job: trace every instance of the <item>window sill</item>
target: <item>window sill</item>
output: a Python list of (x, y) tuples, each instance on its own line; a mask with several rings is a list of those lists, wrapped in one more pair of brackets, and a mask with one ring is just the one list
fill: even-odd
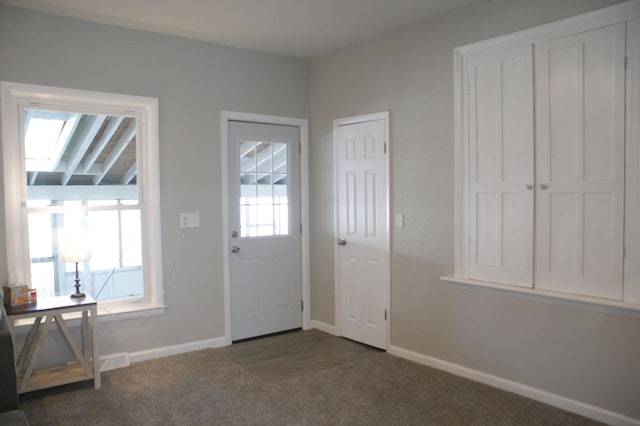
[(540, 302), (557, 304), (591, 310), (603, 313), (621, 315), (633, 317), (640, 317), (640, 304), (633, 304), (591, 297), (561, 293), (557, 293), (529, 288), (520, 287), (452, 276), (445, 276), (440, 278), (445, 282), (448, 287), (465, 290), (482, 291), (494, 292)]
[[(146, 318), (156, 316), (163, 315), (168, 306), (164, 305), (157, 305), (145, 304), (140, 301), (123, 302), (110, 304), (107, 302), (98, 302), (98, 323), (106, 323), (125, 320)], [(33, 324), (33, 318), (16, 320), (14, 331), (15, 335), (20, 335), (27, 334), (31, 325)], [(80, 323), (81, 313), (77, 312), (65, 314), (62, 316), (70, 327), (79, 327)], [(51, 329), (58, 329), (54, 322)]]

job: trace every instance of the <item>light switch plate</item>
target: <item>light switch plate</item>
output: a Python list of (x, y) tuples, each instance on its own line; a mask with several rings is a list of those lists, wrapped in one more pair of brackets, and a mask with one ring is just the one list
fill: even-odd
[(190, 228), (199, 227), (199, 213), (195, 212), (191, 212), (193, 213), (181, 213), (180, 216), (180, 228)]
[(399, 213), (395, 215), (395, 226), (398, 228), (403, 228), (404, 226), (404, 215), (403, 213)]

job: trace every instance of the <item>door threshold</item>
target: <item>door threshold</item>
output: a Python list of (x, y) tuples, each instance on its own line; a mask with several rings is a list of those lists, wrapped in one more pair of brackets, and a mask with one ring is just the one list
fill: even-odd
[(296, 328), (272, 333), (241, 339), (232, 341), (232, 344), (247, 342), (261, 339), (280, 335), (292, 333), (301, 331), (303, 329), (300, 327)]

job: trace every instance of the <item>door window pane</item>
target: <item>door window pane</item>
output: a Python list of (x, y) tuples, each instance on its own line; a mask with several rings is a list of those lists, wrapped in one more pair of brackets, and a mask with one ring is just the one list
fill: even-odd
[(241, 237), (288, 235), (289, 231), (288, 222), (288, 201), (287, 170), (288, 148), (286, 143), (281, 143), (258, 141), (242, 141), (240, 145), (240, 209)]

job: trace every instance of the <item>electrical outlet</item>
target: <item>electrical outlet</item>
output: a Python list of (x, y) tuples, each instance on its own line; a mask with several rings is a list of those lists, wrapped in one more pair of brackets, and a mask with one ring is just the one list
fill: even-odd
[(180, 216), (180, 228), (190, 228), (199, 227), (199, 213), (195, 212), (191, 213), (181, 213)]

